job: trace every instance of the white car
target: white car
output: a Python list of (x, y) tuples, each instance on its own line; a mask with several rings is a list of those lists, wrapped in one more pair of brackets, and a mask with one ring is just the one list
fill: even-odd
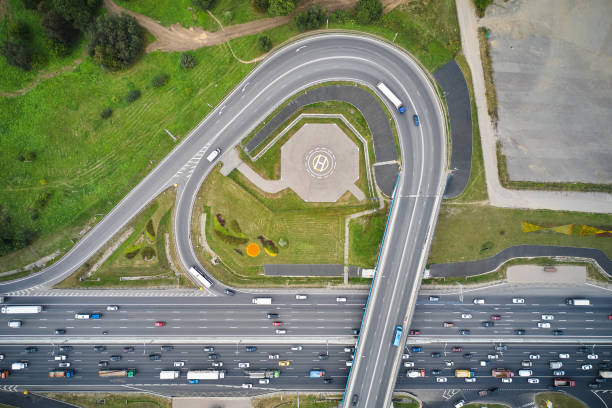
[(559, 356), (560, 359), (569, 359), (570, 357), (571, 356), (567, 353), (560, 353)]
[(268, 359), (272, 360), (275, 359), (279, 359), (279, 354), (269, 354), (268, 357)]
[(308, 298), (308, 296), (303, 294), (296, 294), (296, 300), (307, 300)]
[(0, 360), (4, 360), (5, 356), (4, 354), (0, 353)]
[(345, 297), (337, 297), (336, 300), (336, 302), (341, 303), (345, 303), (347, 302), (347, 298)]
[(223, 362), (219, 361), (220, 362), (214, 361), (212, 363), (212, 367), (219, 368), (217, 367), (221, 367), (223, 366)]
[(541, 314), (541, 319), (544, 320), (554, 320), (554, 315), (547, 314), (543, 314), (542, 316)]
[(581, 367), (582, 370), (590, 370), (594, 367), (590, 364), (583, 364)]
[(250, 383), (244, 383), (240, 386), (243, 388), (249, 389), (252, 388), (252, 384)]
[(402, 359), (409, 359), (410, 357), (410, 355), (408, 354), (402, 354)]
[(404, 367), (409, 368), (414, 367), (414, 362), (413, 362), (408, 361), (404, 362)]
[(353, 364), (353, 360), (347, 360), (345, 364), (347, 367), (351, 367)]
[(275, 332), (277, 334), (286, 334), (287, 332), (287, 330), (285, 329), (276, 329)]
[(523, 298), (513, 298), (512, 301), (512, 303), (517, 304), (523, 304), (525, 303), (525, 299)]
[(540, 359), (540, 354), (530, 354), (529, 357), (530, 360), (535, 360)]
[(465, 382), (468, 383), (472, 383), (476, 382), (476, 378), (472, 377), (473, 378), (465, 378)]
[(553, 373), (554, 376), (561, 376), (565, 375), (565, 371), (563, 370), (554, 370)]
[(596, 354), (591, 354), (587, 355), (587, 358), (590, 360), (594, 360), (598, 359), (598, 355)]
[(300, 351), (304, 348), (301, 345), (299, 346), (292, 346), (291, 349), (293, 351)]
[(498, 359), (498, 355), (496, 354), (490, 354), (486, 357), (490, 360), (494, 360)]
[(502, 379), (502, 383), (512, 383), (512, 378), (502, 378), (501, 381)]
[(538, 322), (537, 325), (539, 328), (550, 328), (551, 326), (552, 325), (548, 322)]
[(270, 380), (266, 378), (262, 379), (259, 379), (259, 384), (269, 384)]
[(355, 350), (351, 347), (345, 347), (344, 350), (344, 352), (349, 353), (351, 353)]
[(472, 314), (461, 314), (461, 318), (464, 319), (470, 319), (472, 318)]
[(532, 367), (532, 361), (528, 360), (524, 360), (521, 362), (521, 366), (524, 367)]
[(528, 383), (533, 384), (537, 384), (541, 381), (537, 378), (528, 378)]
[(63, 361), (67, 359), (67, 356), (65, 355), (56, 355), (54, 358), (54, 360), (59, 361)]
[(109, 311), (118, 311), (119, 309), (120, 308), (116, 305), (110, 305), (106, 307), (106, 310)]
[(450, 367), (454, 366), (454, 362), (452, 361), (445, 361), (445, 365), (448, 367)]
[(436, 377), (436, 382), (441, 383), (445, 383), (447, 382), (447, 378), (445, 377)]
[(238, 368), (249, 368), (250, 364), (249, 362), (241, 362), (238, 364)]
[(485, 304), (485, 299), (481, 298), (474, 298), (473, 301), (474, 304)]
[(183, 361), (175, 361), (174, 363), (174, 367), (183, 367), (185, 364), (185, 362)]
[(66, 368), (71, 366), (71, 363), (69, 362), (61, 362), (60, 364), (59, 362), (59, 367), (62, 368)]

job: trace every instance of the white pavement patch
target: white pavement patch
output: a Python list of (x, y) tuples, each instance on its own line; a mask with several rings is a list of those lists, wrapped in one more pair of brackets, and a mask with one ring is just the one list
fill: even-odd
[(508, 267), (507, 272), (507, 281), (510, 283), (552, 283), (556, 284), (563, 283), (581, 284), (586, 282), (586, 267), (582, 266), (565, 266), (561, 265), (555, 266), (556, 272), (546, 272), (542, 266), (530, 265), (517, 265)]
[(179, 170), (177, 172), (176, 176), (183, 176), (188, 179), (192, 174), (198, 164), (206, 152), (211, 146), (211, 142), (208, 142)]
[(247, 397), (239, 398), (212, 398), (208, 397), (200, 398), (196, 397), (188, 398), (175, 398), (172, 399), (172, 408), (213, 408), (217, 407), (238, 408), (252, 408), (251, 398)]

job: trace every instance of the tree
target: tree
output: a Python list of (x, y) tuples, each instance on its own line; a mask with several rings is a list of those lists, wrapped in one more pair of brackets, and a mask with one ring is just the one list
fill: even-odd
[(357, 15), (357, 19), (359, 23), (364, 24), (369, 24), (376, 21), (381, 17), (383, 9), (380, 0), (358, 0), (356, 7)]
[(183, 53), (181, 56), (180, 62), (181, 66), (185, 69), (189, 69), (194, 68), (197, 64), (197, 62), (195, 58), (192, 54), (187, 53)]
[(9, 40), (4, 42), (0, 48), (0, 54), (4, 56), (8, 64), (22, 69), (26, 71), (31, 70), (32, 58), (33, 54), (31, 49), (28, 45), (21, 43), (17, 43)]
[(90, 33), (89, 54), (98, 62), (105, 67), (112, 70), (124, 69), (130, 66), (141, 54), (144, 48), (144, 31), (134, 18), (125, 14), (118, 16), (114, 14), (108, 14), (103, 16), (98, 17), (94, 23)]
[(58, 12), (54, 10), (51, 10), (42, 18), (41, 23), (47, 37), (53, 40), (66, 45), (74, 44), (80, 32), (74, 28), (72, 24), (67, 20)]
[(14, 21), (9, 24), (7, 30), (8, 30), (9, 38), (17, 42), (26, 42), (30, 40), (31, 36), (30, 28), (27, 23), (20, 19)]
[(266, 35), (264, 35), (259, 37), (257, 41), (258, 47), (261, 51), (266, 52), (268, 52), (272, 47), (272, 42), (270, 38)]
[(156, 88), (162, 87), (163, 86), (168, 82), (169, 76), (170, 75), (164, 74), (157, 74), (152, 80), (152, 86)]
[(285, 15), (292, 13), (295, 7), (295, 3), (294, 0), (270, 0), (270, 4), (268, 10), (269, 14), (274, 16)]
[(197, 8), (203, 11), (206, 11), (212, 9), (216, 0), (193, 0), (192, 4)]
[(326, 12), (318, 5), (312, 5), (306, 10), (299, 13), (295, 16), (295, 21), (297, 28), (303, 31), (315, 29), (321, 27), (325, 21), (326, 17)]
[(22, 2), (24, 6), (24, 8), (31, 10), (36, 10), (40, 2), (40, 0), (22, 0)]
[(97, 10), (101, 4), (101, 0), (52, 0), (52, 9), (61, 14), (64, 18), (72, 23), (73, 27), (83, 32), (89, 27)]
[(270, 0), (253, 0), (253, 7), (258, 11), (263, 13), (268, 11), (268, 9), (270, 5)]
[(477, 13), (479, 17), (484, 17), (484, 16), (486, 9), (489, 5), (493, 3), (493, 0), (473, 0), (476, 8), (477, 9)]

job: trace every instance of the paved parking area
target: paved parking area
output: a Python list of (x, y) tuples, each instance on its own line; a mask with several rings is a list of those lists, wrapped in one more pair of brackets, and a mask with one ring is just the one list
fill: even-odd
[(612, 113), (612, 2), (608, 0), (541, 0), (535, 1), (517, 0), (503, 1), (497, 0), (479, 24), (491, 28), (491, 51), (498, 102), (499, 119), (497, 132), (503, 144), (503, 151), (507, 158), (510, 178), (514, 180), (587, 182), (594, 183), (612, 183)]
[(586, 267), (582, 266), (571, 266), (555, 265), (556, 272), (546, 272), (542, 266), (534, 265), (516, 265), (508, 267), (507, 272), (507, 281), (511, 283), (553, 283), (557, 284), (562, 283), (586, 283)]

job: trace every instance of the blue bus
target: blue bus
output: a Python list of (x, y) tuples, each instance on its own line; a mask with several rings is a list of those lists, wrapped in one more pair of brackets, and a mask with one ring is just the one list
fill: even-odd
[(397, 325), (399, 326), (396, 326), (394, 338), (393, 343), (393, 345), (397, 347), (398, 346), (400, 345), (403, 329), (401, 325)]

